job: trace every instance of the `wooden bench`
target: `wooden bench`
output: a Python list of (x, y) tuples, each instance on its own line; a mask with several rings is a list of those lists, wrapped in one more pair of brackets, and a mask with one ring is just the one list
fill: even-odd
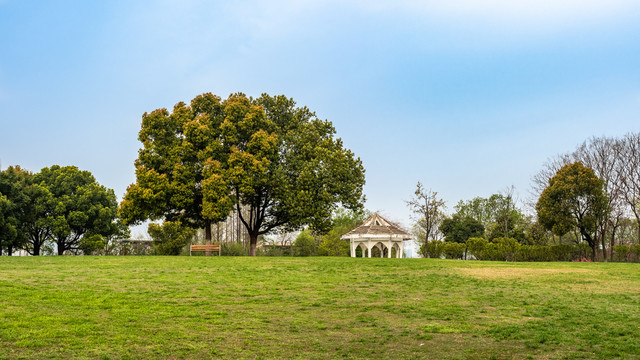
[(220, 245), (192, 245), (194, 244), (190, 245), (190, 257), (192, 254), (192, 252), (197, 251), (217, 251), (219, 256), (220, 256), (221, 252), (221, 248)]

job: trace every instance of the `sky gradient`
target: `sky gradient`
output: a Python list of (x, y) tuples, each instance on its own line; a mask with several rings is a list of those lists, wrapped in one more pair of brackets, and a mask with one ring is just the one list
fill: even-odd
[(505, 1), (492, 0), (412, 1), (247, 1), (225, 2), (199, 1), (34, 1), (0, 0), (0, 166), (18, 165), (33, 171), (55, 164), (72, 165), (91, 171), (100, 183), (114, 190), (120, 200), (127, 186), (135, 180), (133, 161), (141, 144), (137, 140), (142, 114), (211, 92), (225, 98), (234, 91), (254, 96), (284, 94), (315, 111), (320, 118), (331, 120), (345, 144), (361, 158), (366, 169), (366, 206), (408, 226), (411, 217), (404, 201), (411, 199), (417, 180), (446, 199), (450, 212), (457, 201), (491, 195), (514, 185), (521, 200), (530, 197), (531, 178), (548, 158), (571, 150), (591, 136), (617, 136), (640, 130), (640, 1), (625, 0)]

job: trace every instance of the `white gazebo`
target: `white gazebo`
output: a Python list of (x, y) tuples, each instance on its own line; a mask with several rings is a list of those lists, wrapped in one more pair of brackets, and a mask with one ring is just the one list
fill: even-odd
[(373, 249), (376, 248), (380, 251), (380, 257), (385, 257), (385, 252), (388, 258), (392, 258), (392, 249), (395, 249), (397, 258), (401, 258), (404, 250), (404, 240), (413, 240), (413, 236), (396, 225), (388, 221), (376, 213), (361, 225), (341, 237), (342, 240), (350, 240), (351, 257), (356, 257), (356, 249), (360, 246), (362, 253), (362, 257), (365, 257), (365, 252), (370, 258)]

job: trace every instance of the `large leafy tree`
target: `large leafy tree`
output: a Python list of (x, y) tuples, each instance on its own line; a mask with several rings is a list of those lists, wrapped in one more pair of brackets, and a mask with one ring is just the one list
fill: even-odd
[(459, 214), (455, 214), (450, 218), (444, 219), (438, 229), (444, 234), (445, 240), (449, 242), (464, 243), (470, 238), (482, 237), (484, 233), (484, 227), (481, 222), (469, 216), (463, 216)]
[(34, 206), (37, 205), (37, 198), (33, 198), (29, 195), (34, 193), (34, 189), (32, 184), (33, 174), (17, 166), (11, 166), (0, 173), (0, 255), (2, 248), (6, 249), (8, 255), (12, 255), (13, 250), (24, 247), (28, 240), (26, 228), (30, 222), (34, 220), (32, 215)]
[(363, 200), (364, 170), (360, 161), (350, 150), (344, 148), (340, 139), (334, 138), (335, 130), (330, 122), (321, 120), (305, 107), (296, 107), (294, 100), (281, 96), (263, 95), (256, 99), (240, 94), (233, 94), (224, 101), (208, 92), (193, 99), (190, 106), (178, 102), (171, 114), (163, 108), (144, 115), (139, 138), (143, 145), (135, 164), (137, 181), (128, 188), (120, 209), (121, 217), (130, 224), (148, 219), (178, 221), (187, 226), (205, 229), (206, 242), (211, 243), (211, 224), (224, 219), (235, 206), (250, 237), (250, 254), (254, 256), (258, 236), (279, 228), (286, 230), (298, 229), (308, 224), (321, 231), (329, 227), (333, 210), (340, 204), (350, 209), (361, 209)]
[(577, 228), (583, 240), (587, 242), (592, 250), (592, 256), (595, 260), (597, 244), (596, 231), (598, 222), (607, 215), (609, 209), (607, 196), (604, 190), (604, 182), (594, 172), (591, 168), (585, 167), (580, 161), (565, 165), (559, 169), (556, 174), (549, 180), (549, 184), (542, 193), (536, 205), (538, 220), (545, 228), (561, 236), (573, 229)]
[(11, 215), (12, 203), (7, 197), (0, 192), (0, 255), (2, 255), (3, 248), (8, 245), (4, 243), (12, 242), (17, 235), (16, 223), (13, 219)]
[(52, 239), (57, 243), (57, 249), (59, 256), (68, 250), (77, 250), (84, 236), (109, 236), (119, 231), (115, 222), (117, 207), (117, 202), (114, 191), (98, 184), (92, 174), (88, 171), (82, 171), (74, 166), (62, 167), (55, 165), (49, 168), (43, 168), (34, 178), (35, 183), (45, 187), (50, 194), (50, 200), (49, 211), (43, 223)]
[[(221, 140), (222, 123), (225, 119), (221, 99), (209, 93), (195, 97), (189, 106), (182, 102), (175, 105), (172, 114), (165, 109), (158, 109), (143, 115), (139, 139), (143, 145), (135, 162), (136, 170), (136, 183), (129, 186), (120, 207), (120, 216), (126, 224), (139, 223), (147, 219), (156, 220), (164, 219), (171, 222), (179, 222), (185, 226), (205, 229), (207, 243), (211, 244), (211, 223), (225, 218), (232, 205), (230, 202), (220, 202), (214, 205), (223, 205), (221, 209), (215, 209), (211, 205), (209, 216), (203, 215), (203, 190), (205, 170), (215, 167), (226, 157)], [(216, 184), (215, 175), (208, 179), (210, 191)]]

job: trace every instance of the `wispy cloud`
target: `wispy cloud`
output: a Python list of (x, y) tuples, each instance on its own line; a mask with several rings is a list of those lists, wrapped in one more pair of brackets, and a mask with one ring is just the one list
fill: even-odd
[(483, 33), (490, 32), (511, 32), (513, 36), (547, 36), (568, 30), (614, 23), (640, 16), (640, 2), (636, 0), (449, 0), (397, 0), (392, 2), (384, 0), (335, 0), (313, 1), (281, 0), (280, 1), (260, 2), (247, 1), (237, 5), (238, 20), (250, 23), (259, 34), (266, 35), (281, 33), (302, 19), (308, 18), (314, 14), (349, 11), (360, 12), (388, 18), (402, 17), (409, 21), (422, 22), (426, 25), (434, 23), (474, 29)]
[[(354, 0), (339, 3), (354, 5), (365, 11), (384, 12), (401, 12), (430, 19), (453, 20), (465, 20), (474, 23), (492, 24), (496, 26), (534, 27), (542, 29), (550, 27), (563, 28), (567, 26), (578, 26), (601, 22), (614, 21), (630, 15), (640, 15), (640, 2), (633, 0), (485, 0), (449, 0), (445, 1), (433, 0), (422, 1), (418, 0), (398, 0), (391, 2), (380, 0)], [(333, 3), (328, 1), (324, 4)]]

